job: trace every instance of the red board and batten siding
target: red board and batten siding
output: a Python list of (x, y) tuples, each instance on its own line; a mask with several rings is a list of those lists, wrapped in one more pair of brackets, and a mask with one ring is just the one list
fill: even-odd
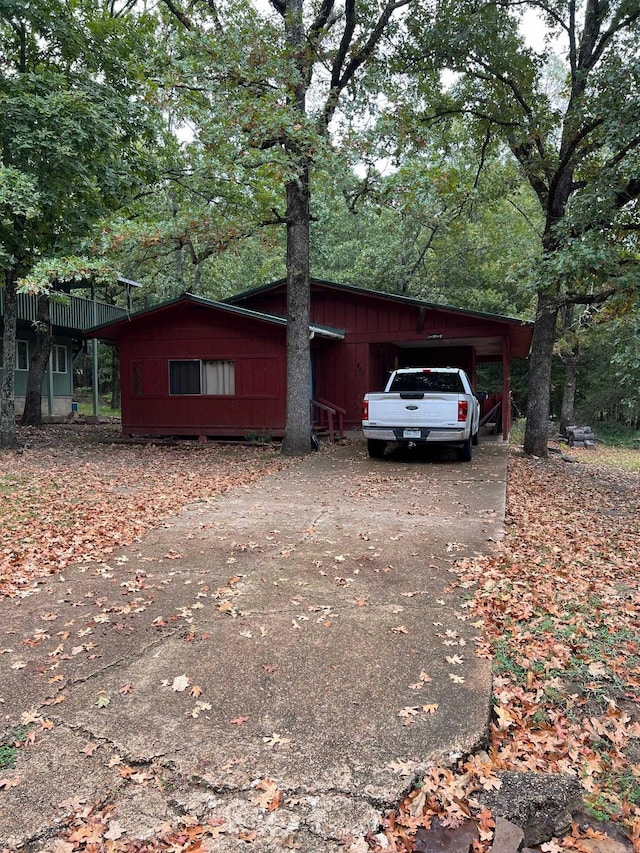
[[(364, 295), (344, 289), (312, 285), (312, 291), (310, 315), (311, 322), (343, 330), (346, 334), (345, 340), (372, 343), (423, 341), (431, 334), (441, 335), (449, 341), (475, 336), (505, 335), (504, 324), (484, 317), (477, 318), (470, 314), (431, 307), (426, 310), (408, 301), (396, 302), (382, 294), (368, 292)], [(238, 303), (266, 313), (284, 315), (286, 311), (286, 297), (284, 291), (278, 289), (249, 295), (246, 299), (237, 298)]]
[[(119, 342), (122, 371), (122, 431), (131, 434), (222, 435), (244, 435), (249, 432), (283, 435), (285, 422), (286, 354), (284, 327), (260, 322), (249, 318), (188, 305), (176, 305), (170, 312), (155, 314), (132, 323), (130, 332), (120, 331)], [(235, 395), (170, 395), (169, 390), (169, 362), (174, 359), (230, 360), (235, 364)]]
[[(464, 314), (430, 308), (426, 310), (417, 304), (385, 298), (373, 293), (355, 293), (343, 288), (311, 283), (311, 322), (344, 330), (345, 339), (335, 346), (323, 348), (316, 358), (316, 395), (346, 409), (345, 424), (351, 428), (360, 426), (362, 397), (369, 391), (383, 390), (390, 371), (398, 366), (413, 366), (416, 350), (398, 348), (407, 343), (424, 344), (430, 335), (447, 340), (447, 345), (420, 350), (420, 364), (427, 366), (460, 366), (475, 380), (476, 360), (474, 347), (455, 344), (470, 337), (504, 336), (504, 326)], [(251, 294), (241, 302), (254, 310), (283, 315), (286, 310), (286, 294), (283, 286)]]
[[(242, 294), (225, 304), (187, 295), (88, 332), (120, 347), (122, 391), (122, 430), (128, 434), (239, 436), (250, 434), (284, 435), (286, 408), (286, 283), (277, 282), (267, 288)], [(462, 311), (316, 280), (311, 283), (311, 323), (331, 328), (311, 330), (316, 398), (336, 404), (346, 410), (345, 425), (352, 428), (360, 425), (362, 398), (366, 392), (383, 388), (389, 371), (398, 366), (463, 366), (474, 381), (477, 360), (503, 360), (503, 399), (509, 399), (509, 356), (526, 357), (531, 337), (531, 326), (516, 320)], [(174, 360), (234, 362), (235, 394), (169, 394), (169, 361)]]

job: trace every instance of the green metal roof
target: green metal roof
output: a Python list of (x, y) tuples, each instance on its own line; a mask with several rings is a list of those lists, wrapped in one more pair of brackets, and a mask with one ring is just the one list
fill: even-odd
[[(97, 325), (87, 329), (84, 335), (88, 337), (102, 337), (101, 332), (103, 333), (110, 329), (114, 331), (143, 316), (166, 310), (171, 307), (181, 303), (186, 302), (206, 308), (215, 309), (263, 322), (286, 327), (288, 321), (285, 317), (265, 313), (233, 305), (226, 302), (218, 302), (198, 295), (185, 292), (177, 297), (147, 308), (131, 313), (127, 318)], [(344, 331), (330, 327), (317, 324), (310, 324), (309, 328), (312, 333), (321, 337), (339, 340), (344, 339)]]

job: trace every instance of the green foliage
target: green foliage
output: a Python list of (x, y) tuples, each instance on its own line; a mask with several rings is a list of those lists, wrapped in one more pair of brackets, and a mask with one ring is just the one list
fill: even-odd
[(598, 421), (594, 427), (597, 439), (608, 446), (621, 448), (640, 449), (640, 432), (638, 428), (634, 428), (619, 422), (613, 421)]
[(4, 3), (0, 11), (0, 103), (3, 119), (0, 129), (0, 265), (25, 274), (36, 263), (49, 256), (69, 255), (77, 249), (99, 218), (137, 190), (146, 158), (144, 140), (150, 138), (151, 114), (139, 92), (139, 81), (130, 73), (125, 44), (132, 45), (130, 32), (122, 44), (118, 38), (131, 28), (131, 15), (113, 16), (109, 4), (97, 5), (86, 0), (59, 2)]
[[(396, 169), (385, 175), (372, 168), (360, 182), (346, 174), (338, 185), (327, 177), (315, 183), (311, 253), (313, 273), (321, 277), (477, 310), (506, 314), (528, 315), (531, 311), (531, 298), (523, 273), (538, 249), (539, 237), (534, 225), (537, 214), (531, 191), (514, 180), (513, 167), (504, 168), (497, 158), (479, 179), (471, 168), (460, 133), (460, 144), (454, 145), (434, 134), (426, 153), (405, 158)], [(439, 150), (441, 142), (449, 147), (438, 157), (427, 152)]]
[(18, 725), (0, 736), (0, 770), (7, 769), (12, 769), (15, 765), (16, 754), (18, 749), (22, 744), (29, 731), (29, 726)]
[(632, 300), (618, 307), (613, 299), (611, 304), (588, 313), (585, 318), (586, 327), (579, 331), (582, 352), (578, 375), (578, 391), (576, 403), (577, 414), (582, 422), (593, 424), (602, 420), (637, 429), (640, 424), (640, 334), (637, 300)]
[(67, 284), (72, 283), (88, 285), (89, 283), (100, 284), (108, 284), (117, 282), (117, 274), (107, 261), (85, 257), (73, 256), (67, 256), (54, 259), (48, 258), (37, 263), (31, 268), (29, 275), (19, 280), (18, 285), (19, 292), (55, 295), (56, 289)]

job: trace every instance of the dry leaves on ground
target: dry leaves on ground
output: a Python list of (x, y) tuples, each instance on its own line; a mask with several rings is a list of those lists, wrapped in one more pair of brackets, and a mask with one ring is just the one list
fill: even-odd
[[(408, 796), (397, 811), (385, 817), (387, 850), (410, 851), (418, 827), (430, 826), (434, 819), (453, 827), (463, 820), (470, 800), (479, 789), (498, 786), (496, 771), (505, 770), (568, 773), (580, 779), (591, 814), (620, 822), (636, 845), (640, 845), (640, 660), (638, 567), (640, 563), (640, 474), (595, 464), (567, 465), (559, 459), (534, 460), (511, 456), (508, 484), (508, 534), (496, 555), (458, 562), (456, 588), (469, 599), (464, 605), (470, 619), (482, 618), (487, 636), (476, 652), (494, 659), (494, 710), (488, 754), (462, 760), (454, 769), (436, 768)], [(559, 843), (559, 849), (584, 849), (578, 829)], [(616, 455), (610, 452), (605, 461), (610, 464)], [(371, 849), (383, 849), (372, 841)]]
[[(100, 432), (97, 428), (56, 426), (39, 431), (22, 432), (21, 438), (27, 438), (25, 450), (0, 454), (0, 595), (14, 595), (29, 588), (39, 577), (61, 571), (72, 562), (102, 559), (115, 548), (130, 543), (190, 502), (210, 499), (235, 487), (249, 484), (286, 463), (275, 451), (243, 446), (225, 446), (214, 443), (181, 442), (178, 446), (109, 444), (117, 435), (113, 430)], [(179, 554), (167, 554), (168, 558), (179, 559)]]

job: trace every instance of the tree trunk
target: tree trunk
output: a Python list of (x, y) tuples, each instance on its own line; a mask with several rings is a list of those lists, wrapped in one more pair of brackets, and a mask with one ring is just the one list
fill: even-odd
[(23, 426), (41, 427), (43, 423), (42, 418), (42, 387), (45, 374), (54, 342), (54, 337), (51, 326), (49, 308), (49, 298), (44, 295), (38, 296), (37, 319), (36, 325), (37, 333), (36, 344), (30, 360), (24, 411), (21, 422)]
[(15, 375), (16, 337), (17, 313), (17, 274), (15, 270), (5, 270), (4, 300), (3, 351), (3, 360), (2, 383), (0, 391), (0, 448), (11, 449), (17, 447), (15, 412), (15, 388), (14, 383)]
[(561, 307), (560, 313), (563, 336), (562, 358), (565, 375), (561, 408), (559, 430), (561, 435), (567, 436), (567, 427), (574, 424), (574, 410), (577, 380), (577, 373), (579, 358), (579, 341), (574, 329), (575, 304), (567, 304)]
[(112, 384), (111, 407), (112, 410), (116, 410), (120, 408), (121, 404), (120, 366), (119, 363), (119, 352), (116, 346), (112, 348)]
[(289, 182), (286, 187), (287, 201), (287, 391), (286, 426), (282, 449), (283, 455), (303, 455), (310, 452), (311, 418), (310, 414), (311, 376), (309, 325), (310, 312), (309, 255), (309, 169), (306, 163), (297, 179)]
[[(311, 371), (309, 326), (310, 312), (309, 253), (310, 207), (309, 161), (292, 147), (288, 153), (297, 155), (298, 167), (297, 176), (286, 184), (287, 258), (287, 396), (285, 434), (282, 446), (282, 454), (290, 456), (300, 456), (311, 452)], [(308, 60), (305, 38), (302, 0), (286, 0), (285, 29), (286, 39), (295, 62), (297, 73), (288, 100), (303, 117), (306, 113), (306, 76), (305, 67)]]
[(574, 424), (574, 410), (577, 380), (577, 373), (579, 358), (579, 354), (577, 346), (571, 352), (564, 355), (563, 358), (565, 377), (561, 407), (560, 422), (559, 428), (561, 435), (566, 435), (568, 426)]
[(537, 311), (531, 348), (529, 372), (527, 413), (524, 444), (525, 453), (541, 457), (547, 457), (548, 430), (550, 411), (550, 393), (552, 358), (556, 332), (556, 324), (559, 307), (556, 297), (539, 293)]

